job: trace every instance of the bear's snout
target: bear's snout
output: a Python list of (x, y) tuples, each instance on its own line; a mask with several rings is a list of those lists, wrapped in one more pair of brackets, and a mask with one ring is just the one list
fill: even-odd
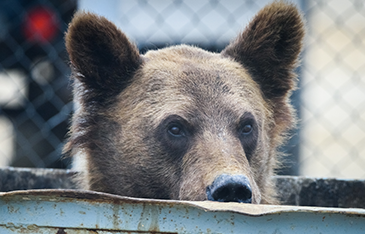
[(225, 202), (230, 202), (251, 203), (252, 201), (252, 191), (251, 186), (247, 177), (243, 175), (232, 175), (222, 174), (215, 179), (212, 184), (207, 187), (206, 192), (208, 200), (214, 201)]

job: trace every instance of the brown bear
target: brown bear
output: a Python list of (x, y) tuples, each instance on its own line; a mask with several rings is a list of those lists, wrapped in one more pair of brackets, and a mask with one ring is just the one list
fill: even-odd
[(295, 125), (295, 115), (288, 98), (296, 85), (296, 76), (294, 72), (302, 46), (304, 27), (302, 17), (294, 5), (279, 1), (266, 6), (255, 16), (243, 32), (220, 53), (212, 53), (192, 46), (180, 45), (140, 54), (137, 48), (115, 25), (104, 18), (90, 13), (79, 12), (75, 15), (66, 34), (66, 46), (71, 62), (75, 102), (77, 107), (73, 116), (69, 139), (64, 150), (74, 158), (74, 168), (79, 171), (78, 180), (80, 188), (134, 197), (166, 199), (201, 200), (233, 202), (274, 204), (277, 200), (272, 177), (277, 166), (278, 148), (287, 136), (286, 132)]

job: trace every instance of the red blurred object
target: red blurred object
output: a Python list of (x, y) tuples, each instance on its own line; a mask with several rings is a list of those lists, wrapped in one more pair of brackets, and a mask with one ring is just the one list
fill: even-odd
[(33, 9), (28, 12), (24, 20), (24, 26), (23, 28), (25, 37), (29, 41), (43, 44), (51, 41), (56, 35), (58, 31), (59, 22), (57, 16), (53, 11), (42, 6)]

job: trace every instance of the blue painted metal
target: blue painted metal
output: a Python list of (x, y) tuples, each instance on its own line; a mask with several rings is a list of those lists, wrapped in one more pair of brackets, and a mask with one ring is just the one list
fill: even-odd
[(150, 232), (169, 233), (348, 233), (365, 233), (365, 209), (351, 209), (286, 206), (258, 205), (233, 203), (223, 203), (206, 201), (200, 202), (142, 199), (124, 197), (102, 193), (88, 191), (68, 190), (30, 190), (4, 193), (0, 194), (0, 233), (113, 233)]

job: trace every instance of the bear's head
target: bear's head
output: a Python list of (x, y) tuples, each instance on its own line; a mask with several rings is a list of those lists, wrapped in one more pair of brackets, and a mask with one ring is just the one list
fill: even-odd
[(81, 188), (129, 196), (168, 199), (231, 201), (251, 203), (275, 203), (275, 191), (271, 177), (277, 164), (277, 148), (284, 142), (286, 132), (295, 124), (295, 116), (288, 97), (296, 84), (296, 77), (293, 71), (296, 67), (304, 33), (302, 16), (293, 5), (275, 1), (261, 10), (242, 33), (220, 53), (211, 53), (198, 48), (182, 45), (148, 52), (142, 56), (138, 50), (116, 26), (104, 18), (88, 13), (76, 13), (66, 35), (66, 47), (70, 57), (73, 74), (74, 98), (77, 107), (74, 114), (69, 140), (64, 150), (74, 157), (74, 168), (80, 172), (78, 178)]

